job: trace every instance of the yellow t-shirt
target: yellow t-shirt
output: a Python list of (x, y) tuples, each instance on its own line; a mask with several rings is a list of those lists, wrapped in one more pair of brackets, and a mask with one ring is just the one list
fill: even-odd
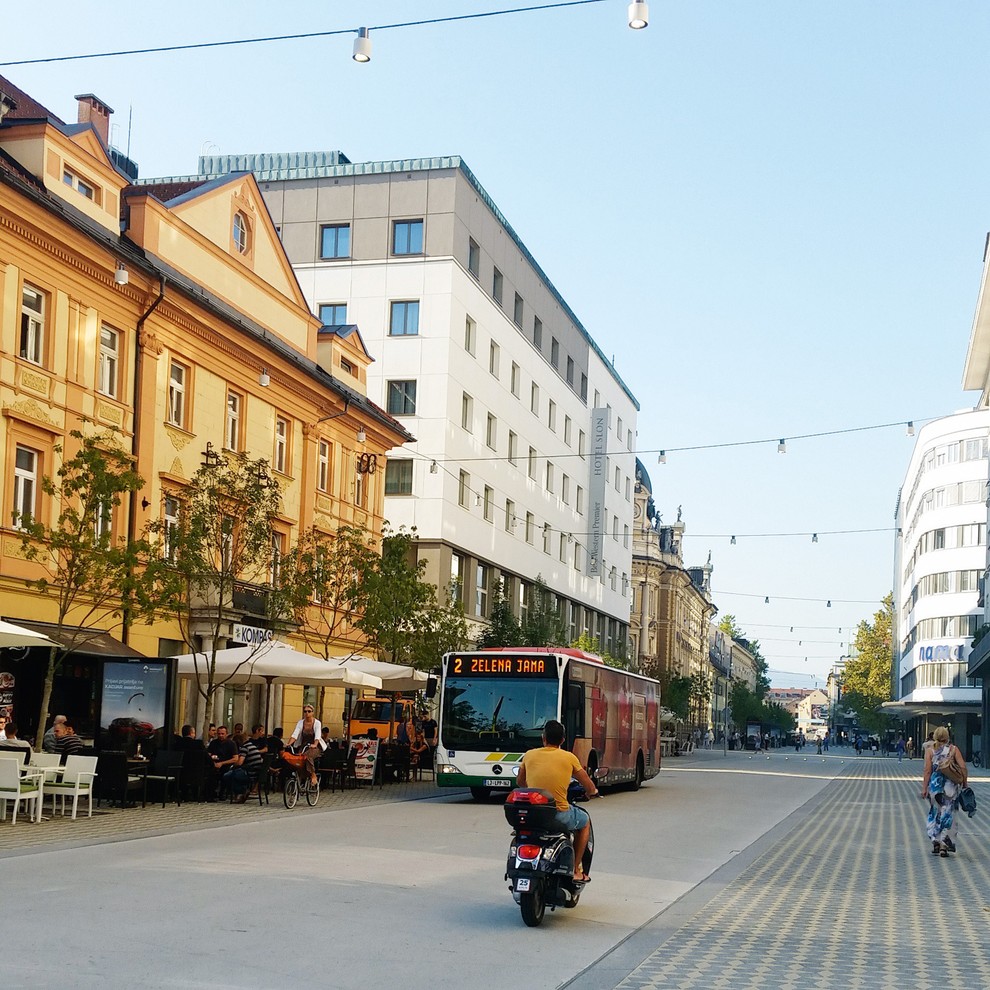
[(526, 786), (537, 789), (547, 790), (553, 795), (557, 809), (563, 811), (568, 809), (567, 791), (574, 771), (582, 768), (581, 763), (573, 753), (556, 747), (545, 746), (525, 753), (521, 762), (526, 769)]

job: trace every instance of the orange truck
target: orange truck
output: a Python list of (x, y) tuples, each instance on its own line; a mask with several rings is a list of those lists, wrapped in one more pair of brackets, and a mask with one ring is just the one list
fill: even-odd
[(384, 741), (391, 741), (398, 731), (398, 726), (408, 720), (415, 711), (413, 699), (387, 695), (377, 695), (372, 697), (363, 697), (354, 702), (348, 726), (348, 733), (351, 738), (367, 735), (368, 730), (373, 727), (377, 730), (378, 738)]

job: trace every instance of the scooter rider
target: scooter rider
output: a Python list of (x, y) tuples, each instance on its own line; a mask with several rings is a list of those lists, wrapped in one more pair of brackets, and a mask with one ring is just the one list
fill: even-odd
[(545, 723), (542, 735), (544, 746), (525, 753), (520, 764), (517, 782), (518, 786), (546, 790), (553, 795), (557, 809), (556, 822), (574, 835), (574, 880), (585, 883), (589, 878), (584, 874), (581, 864), (588, 843), (590, 831), (590, 817), (586, 811), (568, 803), (567, 792), (572, 777), (576, 778), (591, 798), (600, 796), (597, 787), (574, 754), (560, 748), (564, 740), (564, 727), (559, 721), (551, 720)]

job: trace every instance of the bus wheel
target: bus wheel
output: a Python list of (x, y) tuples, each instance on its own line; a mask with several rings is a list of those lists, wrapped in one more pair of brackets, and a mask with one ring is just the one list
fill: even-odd
[(477, 787), (471, 786), (470, 791), (473, 799), (480, 802), (488, 800), (490, 791), (488, 787)]
[(637, 757), (635, 775), (634, 779), (627, 785), (630, 791), (638, 791), (643, 781), (645, 776), (643, 758), (641, 752)]

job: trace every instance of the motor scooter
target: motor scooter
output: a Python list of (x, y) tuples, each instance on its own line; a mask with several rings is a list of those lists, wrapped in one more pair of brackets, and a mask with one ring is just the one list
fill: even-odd
[[(552, 913), (557, 906), (575, 908), (587, 882), (574, 880), (574, 855), (573, 834), (560, 828), (556, 821), (556, 803), (549, 791), (531, 788), (515, 788), (506, 798), (504, 809), (506, 819), (514, 831), (509, 847), (505, 877), (514, 900), (519, 905), (523, 921), (529, 928), (542, 924), (547, 905)], [(592, 827), (581, 865), (584, 874), (589, 875), (594, 851), (594, 832)]]

